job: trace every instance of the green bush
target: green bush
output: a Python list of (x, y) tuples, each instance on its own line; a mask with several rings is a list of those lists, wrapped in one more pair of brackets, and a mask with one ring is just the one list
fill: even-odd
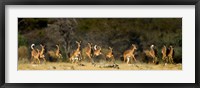
[(27, 40), (23, 35), (19, 34), (18, 35), (18, 48), (20, 46), (24, 46), (28, 45), (28, 41)]

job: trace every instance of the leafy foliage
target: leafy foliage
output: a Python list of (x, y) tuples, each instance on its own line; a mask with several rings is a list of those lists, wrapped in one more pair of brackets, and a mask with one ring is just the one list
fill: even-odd
[(28, 40), (27, 42), (27, 40), (23, 35), (19, 34), (18, 35), (18, 46), (22, 46), (27, 45)]

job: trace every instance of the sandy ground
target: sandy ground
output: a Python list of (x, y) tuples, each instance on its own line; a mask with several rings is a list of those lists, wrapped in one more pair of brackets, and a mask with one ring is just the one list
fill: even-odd
[(18, 70), (182, 70), (182, 64), (156, 64), (158, 65), (153, 64), (141, 63), (128, 64), (124, 63), (119, 63), (121, 64), (115, 63), (118, 65), (114, 65), (111, 63), (96, 63), (96, 65), (92, 65), (92, 64), (87, 62), (83, 62), (80, 64), (74, 64), (67, 62), (48, 62), (39, 64), (21, 63), (18, 63)]

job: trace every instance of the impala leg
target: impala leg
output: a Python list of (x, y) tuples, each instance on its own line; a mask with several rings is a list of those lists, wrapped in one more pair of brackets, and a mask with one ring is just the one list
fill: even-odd
[(171, 57), (167, 58), (169, 59), (169, 63), (171, 64)]
[(107, 59), (109, 61), (107, 57), (104, 57), (106, 63)]
[(168, 63), (168, 57), (166, 55), (165, 59), (165, 63)]
[(115, 59), (113, 55), (113, 63), (115, 63)]
[(174, 62), (173, 63), (173, 59), (174, 58), (170, 57), (170, 63), (173, 64)]
[(38, 61), (40, 65), (40, 61), (38, 57), (37, 61), (38, 59)]
[(60, 53), (59, 57), (60, 63), (62, 60), (62, 55)]
[(127, 64), (129, 64), (130, 59), (131, 58), (127, 57)]
[(165, 64), (165, 56), (162, 56), (162, 60), (164, 61)]
[(111, 57), (111, 62), (114, 62), (114, 57)]
[(33, 58), (33, 63), (37, 64), (35, 63), (37, 63), (37, 60), (36, 62), (37, 58)]
[(86, 56), (84, 56), (83, 58), (84, 62), (86, 60)]
[(156, 60), (157, 58), (154, 54), (154, 64), (156, 64)]
[(153, 56), (153, 61), (155, 65), (156, 62), (156, 56)]
[(74, 62), (75, 61), (71, 59), (72, 65)]
[(31, 58), (31, 64), (35, 63), (34, 62), (34, 60), (32, 56)]
[[(90, 56), (86, 54), (86, 57), (85, 55), (83, 59), (88, 62), (88, 61), (91, 62), (91, 60)], [(85, 59), (89, 58), (88, 59), (88, 60)]]
[(167, 57), (166, 56), (164, 57), (163, 58), (164, 63), (167, 63)]
[(136, 63), (137, 61), (134, 55), (132, 55), (132, 59), (133, 58)]
[(91, 63), (94, 63), (93, 58), (92, 60), (91, 56), (88, 56), (90, 60)]
[(72, 56), (71, 58), (70, 56), (69, 61), (72, 62), (72, 58), (71, 60)]
[(114, 62), (114, 57), (111, 57), (111, 62), (115, 63)]
[(169, 57), (167, 57), (166, 62), (169, 63)]
[(73, 65), (73, 60), (71, 62)]
[(115, 59), (113, 59), (113, 63), (115, 64)]
[(126, 58), (128, 57), (124, 57), (124, 62), (126, 62)]
[(44, 58), (43, 57), (43, 61), (46, 62), (46, 59)]
[(34, 62), (34, 58), (31, 63), (32, 65)]
[(35, 61), (36, 59), (39, 65), (40, 63), (40, 62), (39, 58), (35, 58)]

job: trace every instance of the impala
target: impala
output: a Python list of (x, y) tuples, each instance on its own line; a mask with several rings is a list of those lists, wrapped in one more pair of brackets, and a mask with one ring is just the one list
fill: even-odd
[(79, 61), (81, 57), (80, 56), (81, 52), (80, 54), (80, 45), (81, 41), (79, 42), (76, 41), (78, 47), (77, 48), (72, 54), (70, 58), (69, 59), (73, 64), (76, 60), (77, 63)]
[(136, 49), (137, 49), (135, 44), (132, 44), (132, 47), (124, 52), (123, 55), (124, 59), (124, 63), (127, 59), (127, 64), (131, 62), (130, 61), (131, 58), (135, 60), (136, 62), (136, 59), (134, 53)]
[(107, 59), (111, 59), (112, 62), (115, 62), (115, 59), (113, 53), (113, 48), (109, 47), (109, 51), (106, 56)]
[(171, 45), (169, 48), (169, 52), (168, 56), (169, 60), (170, 63), (174, 63), (173, 59), (174, 53), (174, 49)]
[(85, 53), (88, 58), (89, 58), (92, 63), (94, 63), (93, 59), (92, 58), (92, 51), (91, 53), (92, 49), (91, 43), (88, 43), (88, 47), (87, 45)]
[(157, 59), (156, 54), (157, 53), (155, 49), (154, 50), (154, 45), (151, 45), (150, 48), (150, 50), (146, 50), (144, 51), (146, 55), (147, 56), (152, 58), (153, 59), (152, 62), (155, 63), (156, 63)]
[(101, 51), (101, 47), (99, 45), (98, 48), (96, 44), (94, 47), (94, 56), (98, 56), (102, 54)]
[(167, 60), (167, 49), (165, 45), (164, 45), (161, 52), (162, 54), (162, 59), (166, 64)]
[(40, 52), (37, 48), (37, 52), (34, 48), (35, 44), (32, 44), (31, 47), (32, 51), (31, 52), (31, 58), (32, 62), (30, 63), (34, 63), (35, 60), (37, 60), (40, 65), (39, 54), (40, 56)]
[(63, 58), (61, 53), (60, 50), (59, 45), (56, 45), (57, 49), (55, 52), (56, 56), (57, 58), (58, 56), (58, 60), (59, 59)]
[(156, 61), (157, 56), (156, 58), (156, 52), (154, 48), (154, 45), (151, 45), (150, 49), (151, 47), (150, 52), (150, 54), (153, 59), (153, 63), (157, 62)]
[(44, 49), (45, 51), (44, 47), (46, 46), (44, 46), (41, 44), (40, 43), (41, 49), (39, 57), (41, 60), (42, 58), (45, 63), (46, 61), (44, 53)]

